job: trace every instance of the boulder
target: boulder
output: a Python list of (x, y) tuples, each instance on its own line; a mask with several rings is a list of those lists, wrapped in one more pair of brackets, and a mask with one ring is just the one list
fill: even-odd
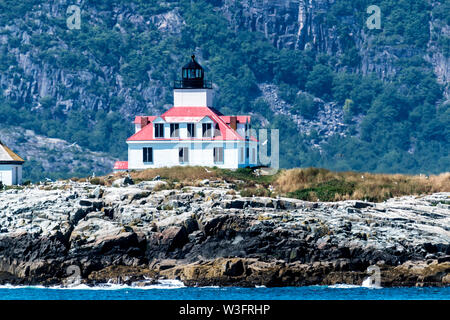
[(128, 177), (125, 177), (123, 182), (125, 186), (126, 185), (134, 185), (134, 182), (130, 176), (126, 176)]
[(104, 189), (98, 186), (97, 186), (92, 193), (93, 198), (98, 199), (102, 198), (104, 191)]
[(115, 180), (112, 182), (112, 186), (115, 187), (120, 187), (124, 186), (124, 182), (126, 180), (123, 178)]
[(184, 226), (180, 227), (177, 227), (173, 226), (175, 227), (170, 227), (166, 229), (162, 232), (161, 237), (160, 243), (163, 247), (167, 247), (167, 251), (172, 251), (178, 248), (181, 248), (189, 241), (188, 234), (185, 227)]

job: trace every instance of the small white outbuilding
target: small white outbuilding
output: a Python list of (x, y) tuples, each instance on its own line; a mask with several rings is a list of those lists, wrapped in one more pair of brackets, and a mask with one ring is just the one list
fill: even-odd
[(10, 186), (11, 185), (18, 185), (22, 184), (22, 166), (25, 161), (4, 144), (0, 140), (0, 182), (4, 185)]

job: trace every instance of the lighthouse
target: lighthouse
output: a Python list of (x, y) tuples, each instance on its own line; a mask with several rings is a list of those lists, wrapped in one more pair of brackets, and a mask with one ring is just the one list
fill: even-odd
[(205, 79), (205, 71), (192, 54), (190, 61), (181, 68), (181, 79), (174, 81), (173, 90), (174, 99), (172, 108), (160, 115), (144, 115), (136, 116), (134, 120), (135, 133), (127, 139), (128, 149), (128, 161), (118, 161), (114, 167), (115, 171), (132, 170), (140, 170), (150, 168), (178, 166), (213, 166), (231, 169), (258, 166), (258, 140), (250, 134), (251, 126), (251, 115), (224, 115), (214, 107), (214, 93), (212, 82)]

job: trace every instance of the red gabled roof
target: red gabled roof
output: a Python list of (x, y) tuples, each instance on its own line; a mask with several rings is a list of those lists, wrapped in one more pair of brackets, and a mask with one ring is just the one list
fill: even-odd
[[(162, 119), (172, 122), (187, 122), (186, 119), (194, 119), (197, 121), (205, 117), (209, 117), (213, 122), (217, 123), (219, 127), (220, 135), (213, 138), (190, 138), (186, 139), (172, 138), (154, 138), (152, 125), (148, 125), (127, 139), (127, 141), (155, 141), (178, 140), (243, 140), (245, 139), (241, 136), (226, 123), (227, 117), (220, 114), (220, 112), (208, 107), (173, 107), (161, 115)], [(249, 116), (238, 116), (238, 122), (243, 122), (251, 120)], [(150, 122), (157, 118), (156, 116), (148, 117)], [(141, 123), (137, 116), (134, 123)], [(253, 136), (251, 141), (257, 141)]]
[(114, 170), (128, 170), (128, 161), (116, 161), (114, 166)]

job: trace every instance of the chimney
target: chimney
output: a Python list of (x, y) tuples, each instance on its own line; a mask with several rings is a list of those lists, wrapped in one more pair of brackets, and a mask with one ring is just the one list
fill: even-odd
[(141, 129), (142, 129), (146, 126), (147, 126), (149, 122), (148, 121), (148, 117), (144, 116), (142, 116), (141, 119)]
[(234, 130), (236, 131), (237, 129), (237, 116), (230, 116), (230, 127)]

